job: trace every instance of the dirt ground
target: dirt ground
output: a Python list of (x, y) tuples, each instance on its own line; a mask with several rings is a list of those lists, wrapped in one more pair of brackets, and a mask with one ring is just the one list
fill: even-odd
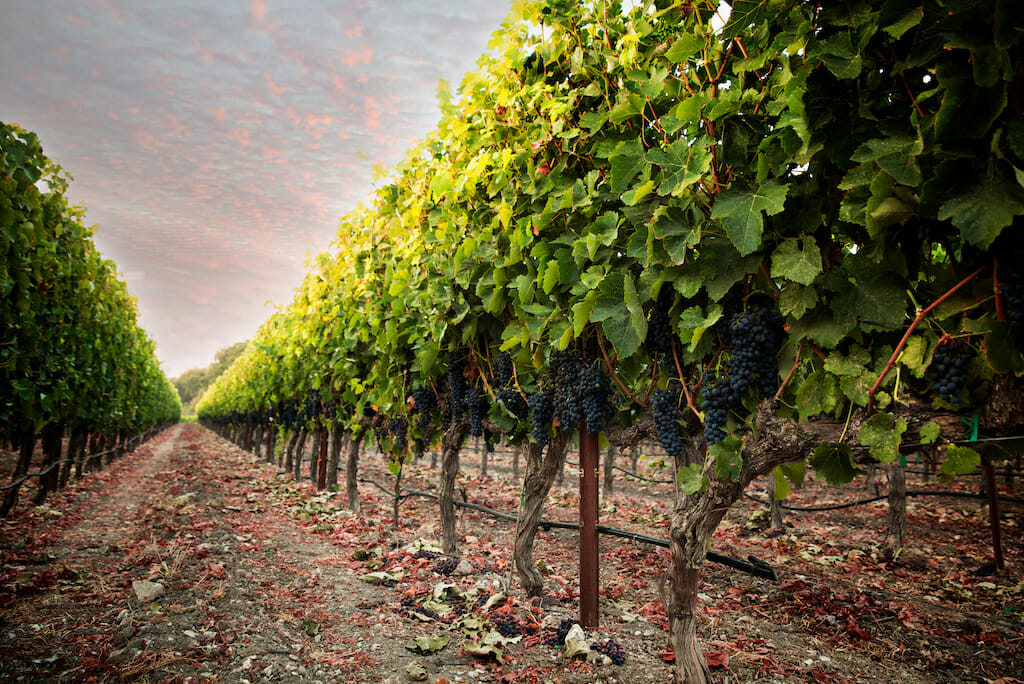
[[(0, 523), (0, 680), (14, 682), (411, 682), (498, 682), (621, 683), (670, 681), (662, 580), (669, 560), (665, 549), (615, 538), (601, 540), (601, 622), (599, 630), (554, 646), (576, 615), (576, 532), (541, 531), (534, 551), (552, 598), (539, 607), (525, 600), (510, 569), (512, 524), (474, 511), (459, 513), (460, 558), (447, 558), (437, 551), (437, 502), (420, 496), (402, 500), (398, 528), (393, 528), (391, 495), (370, 483), (360, 484), (361, 515), (347, 511), (342, 493), (318, 492), (196, 425), (180, 425), (33, 508), (27, 491), (10, 517)], [(886, 516), (885, 502), (829, 512), (789, 513), (786, 530), (768, 532), (764, 506), (747, 499), (733, 509), (715, 537), (715, 550), (740, 559), (753, 554), (774, 566), (781, 579), (772, 582), (709, 563), (701, 589), (701, 636), (708, 661), (720, 682), (1018, 682), (1024, 679), (1024, 551), (1021, 506), (1005, 508), (1002, 523), (1006, 570), (994, 574), (985, 505), (971, 500), (924, 497), (910, 500), (910, 545), (896, 562), (886, 562), (881, 552)], [(672, 485), (642, 482), (617, 473), (614, 494), (602, 500), (601, 523), (664, 538)], [(491, 456), (490, 476), (480, 476), (478, 456), (466, 454), (458, 484), (465, 499), (515, 513), (519, 493), (510, 476), (508, 452)], [(790, 503), (819, 504), (864, 498), (864, 487), (829, 488), (810, 483), (792, 495)], [(576, 521), (575, 470), (567, 469), (565, 485), (551, 491), (548, 519)], [(403, 473), (403, 487), (435, 491), (435, 474), (423, 460)], [(390, 487), (394, 483), (379, 455), (365, 456), (360, 473)], [(595, 651), (594, 645), (625, 657), (621, 666)], [(910, 489), (940, 488), (911, 474)], [(640, 466), (647, 477), (665, 478), (643, 458)], [(978, 487), (967, 478), (953, 488)]]

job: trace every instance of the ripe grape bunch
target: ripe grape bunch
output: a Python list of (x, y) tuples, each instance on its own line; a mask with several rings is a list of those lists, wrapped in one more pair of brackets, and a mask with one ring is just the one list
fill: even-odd
[(974, 349), (964, 340), (954, 340), (947, 338), (939, 342), (934, 352), (932, 360), (926, 373), (926, 377), (932, 382), (932, 390), (938, 394), (944, 401), (955, 404), (961, 401), (960, 394), (966, 384), (968, 368), (975, 355)]
[(611, 381), (601, 368), (598, 360), (588, 362), (581, 353), (573, 350), (552, 352), (550, 367), (550, 372), (554, 389), (555, 415), (563, 426), (570, 429), (582, 420), (586, 420), (586, 429), (591, 434), (599, 433), (615, 413), (614, 398), (614, 388)]
[(503, 636), (508, 638), (519, 636), (522, 632), (520, 624), (517, 618), (513, 615), (503, 612), (496, 612), (491, 613), (490, 618), (499, 633)]
[(682, 395), (682, 389), (678, 382), (673, 381), (668, 389), (658, 389), (653, 392), (651, 404), (653, 418), (659, 442), (670, 458), (676, 458), (682, 453), (683, 439), (682, 431), (678, 421), (680, 413), (680, 403)]
[(702, 396), (705, 419), (705, 437), (709, 445), (717, 443), (726, 437), (725, 428), (729, 411), (742, 411), (742, 401), (750, 387), (756, 387), (761, 398), (768, 398), (774, 395), (778, 387), (777, 355), (786, 337), (783, 318), (774, 305), (759, 301), (750, 305), (739, 314), (732, 316), (721, 333), (727, 355), (720, 375), (711, 370), (705, 375)]
[(412, 413), (417, 413), (419, 416), (417, 424), (420, 429), (424, 429), (430, 424), (431, 418), (431, 411), (436, 407), (436, 397), (430, 387), (426, 385), (421, 385), (416, 387), (412, 390), (413, 406)]
[(569, 631), (576, 622), (568, 617), (561, 620), (555, 634), (545, 640), (546, 644), (555, 648), (561, 648), (565, 646), (565, 641)]
[(497, 358), (495, 371), (494, 386), (496, 390), (495, 397), (495, 405), (500, 404), (517, 419), (525, 417), (528, 405), (514, 384), (514, 363), (511, 356), (506, 352), (501, 352)]
[(643, 347), (653, 358), (660, 354), (667, 355), (671, 354), (672, 348), (672, 331), (669, 313), (673, 302), (672, 291), (670, 287), (663, 287), (655, 303), (651, 308), (648, 315), (648, 328), (647, 335), (643, 343)]
[(591, 645), (594, 650), (601, 654), (606, 656), (611, 660), (613, 664), (622, 666), (625, 662), (625, 652), (619, 643), (610, 638), (605, 640), (595, 642)]
[(1007, 247), (1004, 251), (1005, 256), (1000, 257), (998, 264), (999, 287), (1007, 305), (1009, 320), (1016, 322), (1024, 322), (1024, 244), (1018, 242)]
[(470, 434), (475, 437), (483, 436), (483, 419), (486, 412), (487, 404), (482, 390), (475, 386), (471, 386), (466, 389), (463, 403), (469, 413), (470, 421)]
[(549, 428), (552, 424), (553, 406), (553, 401), (550, 393), (539, 388), (535, 392), (529, 395), (528, 399), (533, 441), (542, 446), (547, 445), (550, 440)]
[(613, 402), (614, 388), (611, 380), (603, 371), (600, 366), (600, 362), (595, 360), (581, 371), (578, 390), (581, 395), (581, 403), (587, 431), (592, 435), (600, 433), (611, 418), (615, 413), (615, 407)]
[(580, 383), (580, 377), (583, 366), (579, 354), (574, 350), (552, 351), (549, 367), (554, 393), (554, 415), (564, 427), (570, 429), (578, 423), (582, 417), (581, 397), (578, 390)]
[(451, 353), (449, 360), (448, 378), (450, 406), (450, 417), (451, 423), (458, 423), (463, 415), (463, 403), (466, 392), (466, 384), (464, 376), (466, 361), (466, 349), (459, 349)]

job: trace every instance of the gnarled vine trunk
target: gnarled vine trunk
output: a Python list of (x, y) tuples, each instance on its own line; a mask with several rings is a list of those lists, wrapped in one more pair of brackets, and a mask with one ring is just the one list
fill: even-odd
[(360, 509), (357, 474), (358, 474), (358, 460), (360, 447), (362, 443), (365, 428), (359, 428), (349, 439), (348, 448), (346, 456), (346, 492), (348, 508), (355, 513), (359, 513)]
[[(19, 455), (11, 481), (15, 482), (27, 473), (30, 466), (36, 439), (35, 431), (24, 431), (19, 434)], [(0, 517), (6, 517), (16, 503), (20, 487), (13, 487), (5, 491), (3, 502), (0, 506)]]
[(340, 461), (340, 454), (348, 437), (342, 425), (337, 422), (333, 422), (332, 426), (330, 444), (330, 452), (327, 465), (326, 482), (326, 487), (330, 489), (336, 487), (338, 483), (338, 473)]
[(897, 460), (886, 464), (889, 488), (888, 494), (889, 522), (884, 544), (884, 550), (889, 557), (893, 557), (904, 544), (908, 527), (906, 503), (906, 476), (904, 466)]
[(533, 561), (533, 545), (544, 508), (546, 498), (563, 464), (570, 435), (565, 431), (559, 430), (548, 445), (546, 451), (539, 445), (531, 443), (526, 452), (526, 473), (523, 488), (523, 504), (517, 525), (514, 547), (513, 560), (524, 592), (530, 597), (542, 597), (544, 587), (543, 578)]
[(462, 444), (469, 431), (468, 421), (460, 420), (451, 424), (446, 430), (442, 439), (441, 470), (441, 478), (438, 497), (440, 510), (442, 550), (446, 554), (453, 555), (457, 554), (456, 518), (453, 500), (455, 478), (458, 470), (459, 452)]
[[(674, 684), (703, 684), (712, 680), (696, 636), (697, 616), (697, 593), (701, 568), (705, 562), (713, 534), (733, 503), (738, 499), (752, 480), (769, 474), (776, 466), (806, 457), (817, 442), (811, 433), (797, 429), (792, 422), (776, 417), (769, 402), (763, 402), (756, 418), (759, 440), (748, 444), (743, 453), (742, 466), (736, 481), (715, 476), (716, 462), (705, 458), (703, 472), (707, 482), (706, 489), (693, 495), (686, 495), (677, 487), (674, 507), (670, 521), (671, 555), (669, 613), (669, 641), (674, 654), (673, 679)], [(688, 442), (688, 447), (676, 461), (677, 470), (696, 459), (695, 445)]]

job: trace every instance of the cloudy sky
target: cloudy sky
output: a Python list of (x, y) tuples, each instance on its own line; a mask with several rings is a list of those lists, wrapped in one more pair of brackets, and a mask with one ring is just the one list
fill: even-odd
[(72, 175), (70, 200), (87, 208), (86, 221), (98, 226), (94, 241), (105, 256), (114, 260), (139, 304), (142, 325), (157, 343), (157, 352), (169, 377), (211, 363), (216, 350), (251, 336), (277, 305), (287, 305), (304, 272), (306, 256), (328, 249), (340, 217), (368, 196), (374, 165), (393, 166), (408, 146), (436, 127), (439, 78), (457, 86), (509, 9), (512, 0), (216, 0), (0, 0), (0, 119), (38, 133), (46, 153)]

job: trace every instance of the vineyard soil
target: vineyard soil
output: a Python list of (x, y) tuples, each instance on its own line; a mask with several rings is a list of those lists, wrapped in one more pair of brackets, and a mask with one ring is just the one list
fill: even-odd
[[(369, 481), (360, 484), (361, 516), (344, 510), (344, 494), (315, 491), (197, 425), (179, 425), (33, 509), (23, 498), (0, 529), (0, 680), (15, 682), (159, 681), (288, 682), (668, 682), (663, 578), (668, 562), (666, 550), (610, 537), (601, 538), (601, 625), (585, 642), (613, 640), (626, 652), (622, 666), (546, 644), (564, 620), (576, 616), (576, 533), (559, 530), (540, 532), (535, 551), (550, 598), (539, 606), (527, 602), (510, 572), (512, 524), (471, 510), (459, 513), (460, 563), (437, 553), (437, 502), (424, 496), (403, 499), (397, 529), (393, 528), (391, 495)], [(787, 514), (787, 528), (770, 533), (766, 507), (748, 500), (734, 508), (716, 535), (715, 551), (743, 559), (751, 553), (776, 567), (780, 581), (761, 580), (715, 565), (707, 566), (701, 589), (701, 636), (709, 664), (721, 682), (1017, 682), (1024, 678), (1024, 551), (1021, 507), (1003, 510), (1006, 571), (993, 574), (985, 506), (974, 501), (928, 497), (910, 500), (910, 544), (894, 563), (884, 559), (885, 502), (830, 512)], [(664, 538), (672, 484), (641, 482), (616, 473), (615, 494), (602, 502), (601, 523)], [(510, 472), (511, 455), (503, 449), (489, 458), (490, 477), (479, 477), (477, 456), (463, 452), (456, 497), (514, 513), (519, 494)], [(576, 521), (575, 472), (570, 466), (563, 485), (552, 489), (547, 519)], [(864, 487), (828, 488), (809, 482), (790, 501), (808, 504), (864, 498)], [(403, 472), (402, 488), (436, 492), (436, 474), (423, 459)], [(395, 486), (382, 457), (372, 453), (363, 458), (362, 474), (388, 488)], [(913, 474), (907, 478), (910, 489), (939, 488)], [(522, 630), (520, 638), (500, 639), (498, 624)], [(641, 469), (648, 478), (665, 479), (642, 458)], [(978, 486), (967, 477), (956, 488)]]

